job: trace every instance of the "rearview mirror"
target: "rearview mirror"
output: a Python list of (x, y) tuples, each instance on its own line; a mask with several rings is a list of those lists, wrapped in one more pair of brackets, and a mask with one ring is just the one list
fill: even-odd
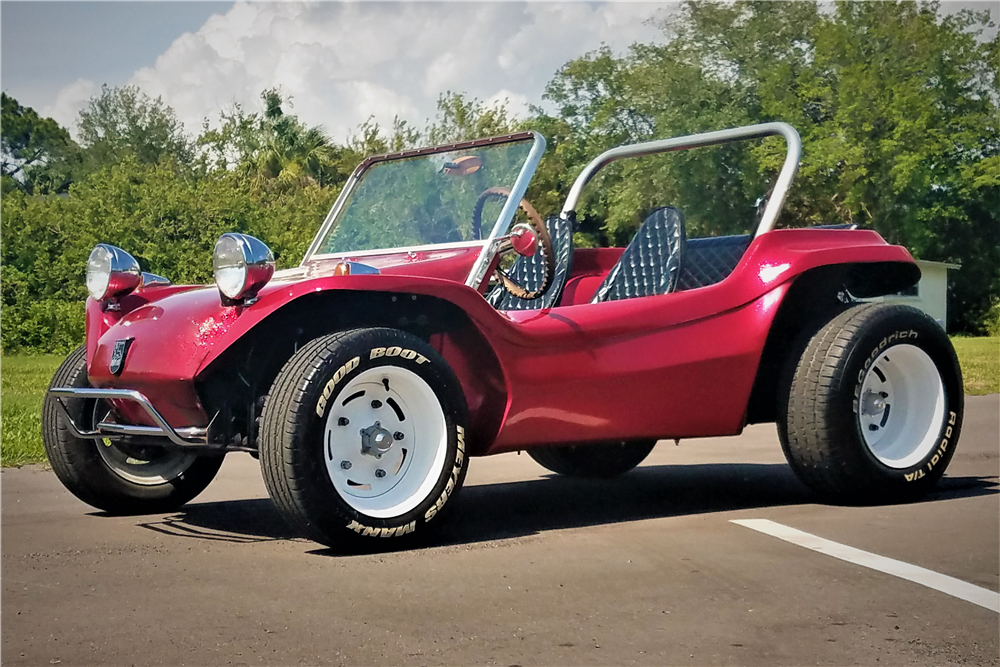
[(478, 171), (482, 166), (482, 161), (479, 157), (472, 155), (466, 155), (445, 163), (442, 168), (443, 174), (454, 176), (464, 176)]

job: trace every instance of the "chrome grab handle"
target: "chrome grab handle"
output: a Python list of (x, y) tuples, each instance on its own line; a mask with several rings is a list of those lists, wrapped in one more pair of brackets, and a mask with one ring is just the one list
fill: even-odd
[[(112, 435), (135, 435), (165, 437), (174, 444), (181, 447), (203, 446), (208, 444), (206, 428), (194, 427), (172, 428), (153, 406), (147, 397), (137, 390), (88, 388), (57, 387), (48, 389), (48, 393), (54, 395), (65, 422), (78, 438), (99, 439)], [(138, 403), (157, 426), (128, 425), (105, 422), (98, 423), (95, 431), (84, 431), (74, 422), (61, 398), (86, 399), (84, 398), (128, 400)]]

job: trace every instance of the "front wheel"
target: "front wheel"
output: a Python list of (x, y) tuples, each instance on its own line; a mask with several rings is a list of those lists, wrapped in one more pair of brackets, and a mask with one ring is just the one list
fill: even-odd
[[(217, 474), (223, 460), (223, 456), (200, 456), (189, 452), (136, 442), (126, 438), (110, 439), (84, 439), (75, 437), (59, 413), (55, 397), (45, 394), (42, 416), (42, 433), (45, 450), (54, 472), (67, 489), (84, 502), (112, 514), (127, 515), (167, 512), (175, 510), (202, 492)], [(85, 347), (80, 347), (66, 358), (54, 375), (50, 387), (66, 387), (83, 388), (90, 386), (87, 375)], [(91, 399), (63, 399), (72, 418), (84, 428), (91, 428), (108, 408), (104, 402)]]
[(800, 478), (823, 497), (841, 503), (896, 502), (915, 498), (927, 492), (942, 476), (953, 455), (962, 425), (964, 400), (961, 373), (953, 347), (943, 329), (925, 313), (908, 306), (873, 304), (853, 307), (840, 314), (814, 335), (793, 367), (788, 370), (779, 403), (778, 434), (787, 459)]
[(467, 409), (461, 387), (447, 363), (430, 345), (413, 335), (393, 329), (376, 328), (351, 330), (318, 338), (299, 350), (287, 363), (274, 382), (264, 410), (259, 441), (263, 477), (270, 495), (284, 516), (314, 540), (335, 548), (373, 538), (400, 538), (424, 531), (430, 522), (438, 522), (464, 481), (466, 470), (465, 435)]
[(582, 445), (570, 445), (547, 447), (528, 450), (529, 457), (550, 471), (566, 476), (583, 478), (608, 479), (624, 474), (637, 466), (648, 456), (655, 444), (655, 440), (647, 441), (619, 442)]

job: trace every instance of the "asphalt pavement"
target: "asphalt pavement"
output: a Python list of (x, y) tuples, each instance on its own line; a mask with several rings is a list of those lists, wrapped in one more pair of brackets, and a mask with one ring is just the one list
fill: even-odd
[(231, 455), (210, 489), (177, 513), (127, 518), (105, 516), (75, 499), (42, 466), (2, 470), (0, 514), (2, 665), (292, 665), (296, 664), (643, 665), (1000, 665), (1000, 396), (968, 397), (964, 431), (950, 469), (933, 494), (919, 503), (874, 507), (840, 507), (818, 504), (785, 464), (772, 424), (752, 427), (739, 437), (660, 443), (642, 467), (614, 481), (590, 482), (552, 477), (524, 454), (473, 459), (457, 515), (439, 546), (380, 554), (341, 556), (295, 536), (268, 501), (256, 462), (246, 454)]

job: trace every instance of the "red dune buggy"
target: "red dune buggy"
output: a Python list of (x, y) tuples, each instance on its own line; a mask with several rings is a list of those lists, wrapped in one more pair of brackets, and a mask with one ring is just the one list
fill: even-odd
[[(179, 286), (140, 271), (136, 260), (121, 249), (100, 243), (88, 259), (87, 344), (70, 355), (56, 373), (44, 402), (43, 436), (52, 467), (64, 484), (83, 501), (116, 515), (171, 511), (207, 487), (227, 452), (244, 451), (259, 457), (267, 489), (282, 514), (310, 537), (328, 545), (424, 533), (452, 506), (471, 457), (525, 449), (541, 466), (563, 475), (611, 478), (641, 463), (658, 440), (739, 434), (747, 423), (775, 421), (787, 459), (800, 478), (826, 500), (851, 504), (915, 498), (936, 484), (953, 454), (963, 419), (961, 374), (949, 340), (938, 323), (914, 308), (861, 302), (914, 285), (921, 274), (908, 252), (870, 231), (846, 228), (773, 229), (798, 165), (801, 146), (796, 131), (784, 123), (771, 123), (615, 148), (595, 158), (575, 180), (561, 213), (544, 222), (523, 198), (546, 144), (539, 134), (523, 133), (369, 158), (357, 166), (298, 268), (275, 273), (273, 255), (261, 241), (242, 234), (223, 234), (214, 249), (214, 286)], [(785, 162), (753, 235), (687, 238), (683, 212), (669, 205), (652, 211), (626, 248), (574, 248), (575, 209), (590, 179), (612, 161), (772, 135), (785, 138)]]

